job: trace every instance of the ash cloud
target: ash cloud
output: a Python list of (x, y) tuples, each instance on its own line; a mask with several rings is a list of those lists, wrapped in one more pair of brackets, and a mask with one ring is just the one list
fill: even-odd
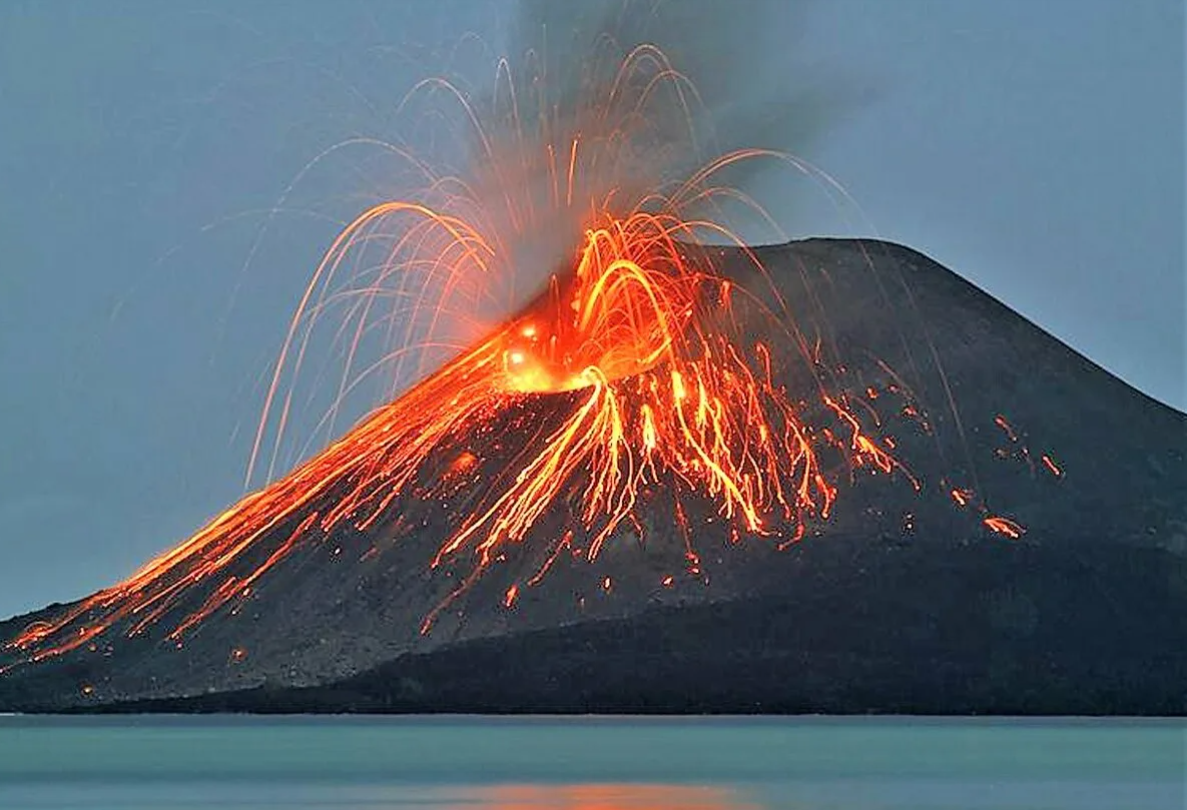
[[(506, 67), (490, 94), (477, 103), (481, 131), (471, 150), (470, 170), (485, 208), (493, 214), (492, 231), (510, 238), (503, 245), (519, 289), (534, 290), (576, 250), (591, 202), (612, 199), (614, 204), (629, 207), (653, 192), (670, 195), (709, 161), (741, 149), (765, 149), (800, 157), (859, 100), (858, 84), (805, 66), (797, 75), (769, 76), (768, 56), (796, 46), (808, 29), (810, 2), (736, 4), (710, 0), (604, 0), (576, 3), (523, 0), (511, 26)], [(788, 171), (788, 165), (771, 159), (749, 159), (732, 164), (713, 181), (745, 192), (766, 171)], [(555, 195), (558, 169), (563, 173), (574, 143), (578, 143), (571, 194)], [(740, 214), (743, 220), (754, 212), (711, 212), (714, 221)], [(725, 222), (744, 233), (748, 222)]]

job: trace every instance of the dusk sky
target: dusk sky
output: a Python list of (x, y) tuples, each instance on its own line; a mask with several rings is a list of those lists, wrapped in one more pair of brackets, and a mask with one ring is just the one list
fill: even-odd
[[(122, 577), (238, 499), (268, 373), (307, 278), (343, 221), (386, 195), (400, 195), (360, 146), (307, 168), (320, 153), (351, 138), (417, 141), (395, 108), (411, 85), (429, 75), (458, 72), (479, 88), (495, 75), (490, 52), (499, 52), (513, 4), (480, 0), (388, 0), (166, 3), (9, 0), (0, 5), (0, 403), (6, 441), (0, 468), (0, 617), (83, 595)], [(792, 149), (839, 181), (854, 202), (838, 210), (829, 198), (790, 173), (765, 176), (754, 190), (789, 235), (877, 236), (914, 247), (956, 271), (1110, 371), (1168, 405), (1185, 408), (1184, 5), (1178, 0), (841, 0), (803, 4), (721, 0), (731, 14), (751, 13), (766, 36), (747, 50), (739, 95), (774, 95), (801, 81), (835, 97), (835, 103), (811, 108), (813, 136), (795, 144), (771, 131), (757, 145)], [(714, 51), (711, 20), (701, 43), (719, 64), (733, 55)]]

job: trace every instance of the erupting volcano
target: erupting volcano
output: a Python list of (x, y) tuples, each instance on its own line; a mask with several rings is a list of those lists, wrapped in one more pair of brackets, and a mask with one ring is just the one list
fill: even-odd
[[(830, 448), (851, 465), (892, 473), (899, 465), (881, 439), (868, 435), (840, 392), (831, 394), (809, 373), (803, 393), (828, 406), (837, 424), (820, 430), (804, 419), (805, 409), (775, 377), (770, 348), (761, 340), (750, 342), (737, 317), (781, 326), (779, 319), (713, 268), (710, 252), (696, 248), (696, 229), (715, 226), (678, 217), (670, 201), (656, 214), (637, 209), (620, 218), (598, 211), (568, 277), (553, 276), (547, 290), (520, 314), (280, 480), (236, 504), (185, 543), (149, 563), (127, 580), (86, 600), (54, 622), (33, 624), (13, 643), (34, 661), (75, 650), (119, 624), (132, 636), (143, 633), (200, 588), (206, 592), (200, 606), (167, 631), (173, 642), (223, 607), (243, 599), (272, 568), (302, 547), (325, 544), (343, 524), (365, 534), (375, 528), (392, 544), (425, 527), (410, 523), (408, 501), (443, 506), (444, 538), (427, 567), (457, 571), (460, 584), (425, 616), (420, 632), (428, 634), (433, 618), (514, 547), (523, 546), (548, 514), (563, 513), (564, 534), (555, 541), (514, 553), (538, 566), (522, 585), (537, 585), (562, 553), (574, 548), (590, 564), (625, 522), (637, 528), (655, 491), (686, 494), (671, 499), (682, 533), (686, 573), (698, 575), (700, 566), (688, 500), (711, 512), (736, 540), (743, 531), (781, 546), (802, 539), (809, 519), (827, 519), (837, 491), (822, 469), (820, 455)], [(370, 220), (411, 208), (456, 240), (445, 251), (478, 250), (484, 241), (463, 223), (415, 205), (392, 203), (368, 211), (340, 237), (318, 273), (334, 265)], [(985, 525), (1016, 538), (1024, 530), (1008, 519), (988, 516)], [(239, 568), (264, 541), (270, 553), (245, 575)], [(513, 581), (504, 598), (510, 608), (522, 583)], [(296, 521), (279, 544), (276, 528)], [(785, 328), (783, 339), (802, 343), (803, 337)], [(748, 254), (756, 272), (764, 272), (757, 255)], [(549, 417), (536, 424), (542, 402)]]
[[(538, 584), (563, 552), (595, 563), (604, 545), (627, 525), (643, 538), (642, 518), (656, 496), (666, 498), (685, 539), (679, 549), (685, 573), (701, 574), (696, 536), (714, 519), (735, 539), (750, 534), (781, 547), (804, 536), (808, 522), (828, 519), (836, 493), (836, 470), (825, 470), (823, 457), (852, 466), (907, 473), (882, 438), (867, 432), (845, 389), (822, 380), (830, 369), (817, 331), (813, 346), (772, 287), (740, 286), (717, 268), (707, 240), (741, 244), (724, 219), (709, 216), (731, 200), (762, 213), (742, 192), (716, 181), (731, 165), (779, 157), (754, 148), (729, 152), (676, 180), (672, 172), (688, 164), (696, 134), (693, 87), (656, 46), (641, 45), (627, 53), (605, 81), (588, 76), (574, 105), (559, 114), (542, 101), (535, 131), (527, 131), (517, 100), (510, 111), (513, 128), (479, 127), (487, 183), (457, 176), (433, 183), (416, 198), (377, 204), (344, 228), (309, 283), (277, 366), (255, 446), (257, 455), (276, 407), (280, 435), (289, 416), (292, 392), (278, 403), (284, 372), (303, 363), (311, 332), (336, 299), (351, 299), (345, 326), (353, 360), (375, 321), (393, 323), (383, 299), (417, 296), (406, 317), (430, 334), (458, 308), (473, 309), (473, 295), (461, 303), (457, 289), (486, 292), (491, 281), (518, 277), (516, 244), (542, 237), (545, 224), (559, 224), (578, 241), (533, 301), (293, 471), (236, 504), (183, 544), (51, 622), (31, 625), (12, 644), (35, 661), (75, 650), (113, 629), (139, 636), (200, 593), (200, 604), (163, 628), (174, 643), (223, 607), (232, 610), (279, 564), (301, 549), (329, 543), (343, 525), (397, 545), (427, 526), (411, 517), (431, 505), (442, 510), (433, 523), (442, 540), (425, 567), (457, 581), (446, 597), (425, 612), (421, 633), (492, 566), (513, 556), (528, 566), (503, 592), (509, 607), (523, 587)], [(796, 347), (803, 363), (789, 389), (786, 359), (773, 363), (770, 340)], [(1016, 538), (1024, 529), (1008, 519), (987, 515), (986, 525)], [(375, 241), (385, 245), (373, 272), (363, 259)], [(827, 407), (828, 422), (808, 418), (808, 400)], [(757, 254), (743, 250), (759, 279), (766, 272)], [(520, 190), (543, 176), (544, 196)], [(550, 540), (539, 537), (548, 519), (558, 526)], [(634, 169), (655, 160), (666, 166), (639, 174)], [(351, 265), (357, 269), (345, 287), (336, 280)], [(673, 568), (656, 579), (662, 585), (680, 572)]]
[[(706, 161), (695, 87), (656, 45), (628, 47), (599, 31), (593, 57), (557, 88), (541, 64), (517, 77), (507, 61), (485, 106), (440, 79), (419, 88), (454, 100), (470, 127), (474, 152), (464, 172), (437, 172), (406, 155), (424, 182), (414, 195), (373, 205), (342, 229), (305, 288), (272, 377), (249, 466), (273, 473), (299, 397), (294, 394), (323, 334), (346, 360), (323, 426), (362, 382), (388, 375), (392, 396), (351, 429), (119, 583), (82, 600), (8, 623), (0, 700), (27, 709), (174, 700), (215, 692), (212, 708), (475, 710), (668, 710), (926, 709), (934, 684), (913, 688), (904, 656), (953, 668), (961, 679), (990, 669), (1004, 684), (959, 688), (963, 710), (1067, 710), (1083, 684), (1114, 683), (1113, 670), (1071, 668), (1055, 702), (1028, 704), (1017, 687), (1055, 631), (1040, 618), (1063, 598), (1051, 583), (1102, 571), (1126, 578), (1108, 602), (1121, 607), (1098, 622), (1102, 648), (1177, 634), (1183, 622), (1182, 503), (1182, 416), (1146, 400), (975, 289), (917, 254), (879, 242), (812, 242), (748, 248), (732, 220), (771, 224), (759, 204), (725, 179), (752, 164), (778, 164), (832, 187), (825, 175), (771, 149), (731, 148)], [(955, 621), (1015, 640), (1010, 654), (962, 648)], [(1133, 635), (1133, 595), (1138, 583), (1161, 615)], [(620, 673), (647, 659), (654, 670), (632, 682)], [(1151, 675), (1171, 683), (1179, 657)], [(346, 683), (345, 699), (316, 688)], [(1110, 458), (1130, 459), (1120, 482)], [(1174, 697), (1147, 689), (1164, 709)], [(1152, 585), (1150, 570), (1173, 571)]]

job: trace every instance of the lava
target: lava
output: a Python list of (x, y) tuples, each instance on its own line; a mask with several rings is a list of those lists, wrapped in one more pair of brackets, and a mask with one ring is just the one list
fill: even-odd
[[(394, 544), (414, 536), (424, 525), (405, 518), (415, 504), (452, 503), (429, 567), (463, 570), (459, 585), (425, 615), (422, 632), (511, 548), (529, 542), (550, 514), (563, 513), (566, 527), (531, 575), (503, 590), (503, 606), (516, 607), (526, 588), (542, 582), (562, 552), (593, 562), (623, 527), (637, 527), (651, 491), (671, 492), (691, 574), (702, 573), (685, 503), (705, 504), (735, 545), (743, 534), (783, 547), (801, 539), (810, 520), (827, 520), (838, 493), (836, 471), (821, 462), (822, 448), (833, 448), (854, 468), (905, 476), (917, 490), (921, 485), (892, 454), (894, 445), (865, 429), (850, 398), (809, 380), (810, 397), (836, 420), (820, 429), (806, 417), (805, 392), (791, 396), (765, 342), (748, 334), (737, 311), (739, 297), (754, 312), (753, 298), (716, 270), (706, 238), (741, 243), (725, 223), (704, 214), (717, 201), (747, 199), (714, 179), (730, 165), (767, 156), (756, 150), (728, 153), (677, 180), (638, 185), (631, 170), (658, 146), (647, 116), (665, 85), (681, 92), (655, 115), (667, 124), (688, 105), (684, 80), (653, 47), (628, 53), (610, 80), (564, 118), (541, 114), (538, 134), (526, 138), (519, 110), (510, 147), (483, 135), (483, 175), (495, 193), (474, 178), (436, 178), (418, 198), (378, 203), (344, 227), (317, 268), (291, 321), (254, 442), (251, 467), (260, 462), (270, 428), (278, 441), (292, 415), (294, 377), (311, 349), (311, 329), (340, 303), (348, 315), (336, 331), (347, 343), (347, 367), (356, 361), (368, 336), (381, 332), (397, 346), (362, 377), (409, 349), (408, 329), (424, 327), (423, 344), (458, 352), (296, 468), (239, 501), (176, 547), (149, 561), (125, 580), (84, 599), (53, 621), (31, 625), (10, 644), (34, 662), (86, 646), (113, 627), (133, 637), (169, 618), (164, 633), (175, 644), (212, 614), (238, 605), (278, 565), (298, 551), (328, 543), (340, 554), (344, 529), (382, 533)], [(441, 325), (514, 275), (522, 244), (558, 220), (578, 224), (577, 237), (531, 303), (494, 325), (473, 316), (466, 325), (482, 335), (463, 344), (436, 339)], [(548, 181), (518, 197), (525, 166), (541, 170)], [(986, 517), (988, 529), (1017, 538), (1023, 527), (1004, 518)], [(375, 315), (385, 301), (412, 308)], [(346, 376), (338, 387), (338, 401), (357, 383)], [(413, 313), (402, 335), (395, 312)], [(381, 244), (378, 262), (359, 258)], [(608, 594), (615, 583), (606, 575), (600, 586)], [(353, 270), (352, 286), (337, 279)], [(760, 278), (762, 263), (748, 252)]]
[(1019, 539), (1025, 532), (1025, 528), (1013, 520), (1004, 517), (991, 515), (984, 518), (983, 522), (986, 527), (995, 532), (1003, 535), (1012, 539)]
[[(80, 603), (54, 624), (31, 627), (15, 643), (38, 659), (77, 648), (112, 626), (127, 621), (130, 635), (145, 631), (199, 584), (213, 585), (208, 598), (168, 633), (173, 641), (249, 589), (299, 545), (321, 542), (345, 523), (365, 531), (387, 517), (400, 497), (416, 490), (418, 499), (433, 502), (464, 486), (484, 493), (439, 547), (432, 567), (464, 554), (476, 562), (458, 595), (497, 558), (504, 545), (524, 542), (546, 512), (582, 493), (576, 516), (587, 538), (585, 557), (592, 562), (619, 526), (634, 514), (648, 485), (677, 484), (712, 501), (721, 517), (753, 535), (794, 536), (807, 516), (826, 516), (837, 491), (823, 476), (811, 435), (764, 363), (765, 346), (740, 346), (721, 325), (729, 322), (730, 284), (686, 258), (689, 223), (674, 215), (637, 211), (622, 219), (606, 213), (588, 230), (570, 284), (553, 286), (528, 311), (362, 422), (334, 444), (271, 485), (244, 498), (180, 546), (149, 562), (125, 581)], [(442, 470), (438, 460), (453, 444), (539, 396), (559, 397), (564, 406), (558, 423), (526, 445), (514, 470), (494, 475), (472, 449), (454, 452)], [(225, 573), (264, 536), (286, 526), (286, 539), (246, 577)], [(890, 471), (891, 458), (860, 432), (856, 420), (830, 399), (830, 405), (853, 426), (853, 458)], [(504, 597), (509, 608), (519, 592), (515, 584)]]

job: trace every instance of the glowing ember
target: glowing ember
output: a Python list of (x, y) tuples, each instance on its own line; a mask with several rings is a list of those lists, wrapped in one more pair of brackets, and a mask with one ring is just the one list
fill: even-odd
[(998, 516), (987, 516), (983, 521), (985, 526), (995, 532), (1003, 535), (1012, 539), (1017, 539), (1021, 537), (1025, 530), (1021, 525), (1010, 519)]
[(1062, 469), (1049, 454), (1044, 454), (1040, 457), (1042, 462), (1051, 475), (1057, 478), (1062, 478), (1064, 474)]

